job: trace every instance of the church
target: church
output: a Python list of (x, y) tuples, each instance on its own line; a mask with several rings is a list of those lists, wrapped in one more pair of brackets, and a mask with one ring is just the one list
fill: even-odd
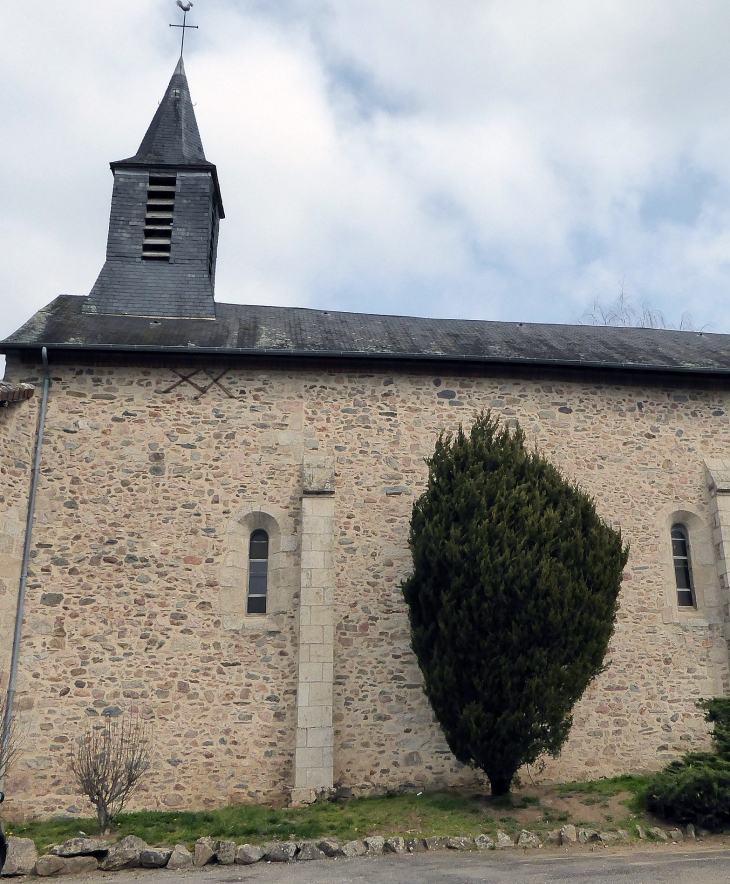
[(219, 303), (214, 298), (218, 230), (225, 213), (216, 167), (204, 154), (182, 58), (135, 156), (111, 163), (113, 187), (106, 259), (89, 295), (60, 295), (0, 344), (8, 362), (0, 396), (0, 673), (29, 735), (5, 786), (10, 817), (88, 813), (67, 769), (70, 747), (92, 724), (130, 712), (154, 723), (154, 763), (133, 806), (150, 809), (201, 809), (236, 802), (303, 803), (339, 787), (357, 794), (482, 783), (482, 775), (455, 762), (424, 696), (400, 585), (411, 567), (407, 539), (412, 504), (426, 487), (426, 464), (439, 432), (453, 430), (483, 409), (525, 428), (529, 442), (593, 496), (600, 514), (620, 529), (631, 544), (607, 666), (577, 705), (572, 733), (559, 759), (548, 759), (542, 778), (571, 780), (655, 770), (686, 751), (707, 746), (707, 728), (695, 701), (730, 692), (728, 659), (730, 528), (730, 336), (698, 332), (421, 318)]

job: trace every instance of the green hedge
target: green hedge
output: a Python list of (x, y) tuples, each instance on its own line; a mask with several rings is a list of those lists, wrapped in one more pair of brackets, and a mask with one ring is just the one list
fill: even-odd
[(706, 720), (713, 724), (713, 752), (687, 754), (680, 760), (671, 763), (662, 771), (650, 779), (647, 789), (647, 806), (650, 811), (666, 818), (685, 823), (691, 823), (710, 829), (721, 829), (730, 825), (730, 698), (720, 697), (698, 702), (698, 707), (706, 711)]

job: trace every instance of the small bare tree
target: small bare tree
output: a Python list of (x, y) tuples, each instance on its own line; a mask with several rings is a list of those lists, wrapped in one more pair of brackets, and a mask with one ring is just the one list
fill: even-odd
[(23, 733), (17, 712), (10, 706), (10, 698), (6, 689), (0, 692), (0, 784), (11, 769), (13, 764), (21, 750)]
[(104, 723), (90, 725), (84, 737), (79, 739), (73, 749), (70, 766), (80, 790), (96, 808), (100, 835), (109, 831), (110, 825), (122, 811), (129, 797), (149, 767), (152, 751), (153, 733), (152, 724), (135, 715), (125, 714), (115, 718), (106, 718)]
[[(587, 325), (665, 329), (675, 328), (666, 319), (661, 311), (652, 309), (644, 300), (638, 307), (626, 291), (622, 283), (618, 295), (612, 303), (605, 304), (598, 298), (594, 299), (592, 307), (584, 312), (579, 322)], [(694, 326), (691, 315), (686, 312), (682, 314), (678, 328), (681, 331), (706, 331), (707, 325), (699, 329)]]

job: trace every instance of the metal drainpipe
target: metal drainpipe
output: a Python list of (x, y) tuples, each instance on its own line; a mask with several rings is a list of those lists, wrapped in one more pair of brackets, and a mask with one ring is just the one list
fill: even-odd
[[(10, 737), (10, 729), (14, 708), (15, 685), (17, 676), (28, 568), (38, 481), (39, 477), (44, 429), (50, 381), (47, 348), (43, 346), (42, 353), (44, 376), (41, 405), (36, 443), (35, 456), (27, 515), (25, 537), (18, 597), (6, 707), (1, 736), (3, 742)], [(5, 771), (0, 769), (0, 791), (2, 787)]]

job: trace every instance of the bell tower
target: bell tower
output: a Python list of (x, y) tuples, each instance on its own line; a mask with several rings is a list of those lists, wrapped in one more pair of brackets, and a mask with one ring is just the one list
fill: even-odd
[(183, 61), (181, 56), (162, 100), (134, 157), (110, 163), (114, 179), (106, 257), (106, 261), (83, 309), (87, 313), (174, 318), (215, 319), (214, 286), (219, 220), (224, 217), (216, 166), (206, 160), (191, 99)]

